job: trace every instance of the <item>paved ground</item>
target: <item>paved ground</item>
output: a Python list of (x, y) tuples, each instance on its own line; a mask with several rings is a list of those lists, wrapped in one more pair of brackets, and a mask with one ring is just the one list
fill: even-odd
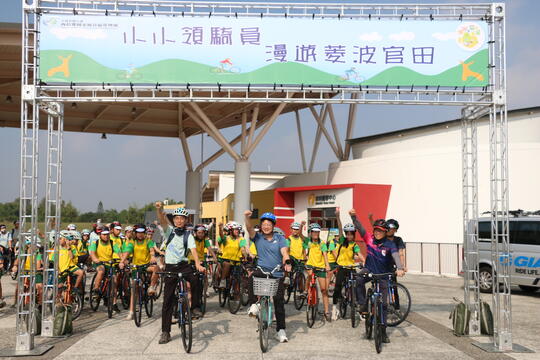
[[(358, 358), (361, 353), (363, 359), (384, 359), (388, 358), (411, 359), (521, 359), (525, 360), (540, 359), (540, 353), (522, 354), (488, 354), (472, 345), (472, 341), (490, 342), (488, 337), (475, 339), (453, 336), (450, 330), (449, 312), (453, 306), (452, 297), (462, 297), (462, 280), (418, 275), (408, 275), (403, 281), (411, 291), (413, 298), (413, 310), (407, 322), (390, 331), (391, 344), (385, 346), (382, 353), (377, 356), (372, 342), (363, 338), (363, 323), (357, 329), (351, 329), (349, 321), (339, 321), (331, 323), (317, 322), (312, 330), (306, 327), (305, 312), (296, 311), (292, 306), (287, 306), (287, 331), (290, 343), (280, 344), (272, 339), (268, 353), (262, 355), (259, 348), (255, 320), (248, 318), (244, 310), (233, 316), (225, 309), (218, 308), (216, 295), (210, 298), (209, 311), (204, 319), (194, 324), (194, 342), (192, 354), (187, 356), (183, 351), (178, 329), (173, 327), (173, 341), (165, 345), (157, 344), (160, 332), (160, 302), (152, 319), (145, 319), (141, 328), (136, 328), (133, 322), (124, 320), (125, 312), (108, 321), (102, 308), (96, 314), (87, 309), (76, 323), (77, 333), (68, 339), (45, 339), (37, 336), (36, 343), (54, 343), (54, 348), (42, 358), (75, 359), (176, 359), (180, 358), (201, 359), (288, 359), (343, 359)], [(540, 342), (538, 335), (540, 328), (538, 311), (540, 300), (540, 294), (529, 295), (516, 291), (513, 300), (514, 342), (540, 352)], [(15, 319), (13, 309), (0, 309), (0, 348), (13, 348)], [(3, 278), (4, 288), (12, 295), (12, 286)], [(13, 301), (12, 296), (7, 296), (9, 303)]]

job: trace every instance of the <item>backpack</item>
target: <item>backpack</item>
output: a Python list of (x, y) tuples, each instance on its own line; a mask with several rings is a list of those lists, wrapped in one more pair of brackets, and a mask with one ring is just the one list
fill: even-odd
[(483, 301), (480, 301), (480, 316), (481, 334), (486, 335), (493, 335), (494, 333), (494, 321), (492, 312), (489, 304)]
[(53, 325), (53, 336), (59, 336), (70, 335), (73, 331), (72, 323), (73, 319), (72, 307), (69, 305), (57, 305), (56, 312)]
[(454, 301), (458, 302), (458, 303), (451, 312), (449, 317), (452, 321), (452, 326), (454, 335), (461, 336), (468, 335), (469, 331), (469, 323), (471, 315), (470, 311), (464, 303), (454, 298)]
[[(188, 248), (188, 239), (190, 234), (189, 231), (184, 230), (183, 235), (184, 254), (184, 258), (188, 256), (189, 249)], [(167, 240), (165, 245), (165, 249), (166, 249), (176, 234), (173, 229)]]

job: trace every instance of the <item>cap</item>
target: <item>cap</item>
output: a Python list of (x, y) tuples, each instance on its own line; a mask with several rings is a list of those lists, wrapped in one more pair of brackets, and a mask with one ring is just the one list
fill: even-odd
[(146, 229), (141, 227), (137, 227), (135, 230), (135, 232), (139, 233), (143, 233), (147, 230)]
[(116, 225), (115, 224), (114, 229), (118, 230), (122, 230), (122, 226), (120, 225)]
[(133, 231), (133, 227), (131, 226), (126, 226), (124, 230), (127, 232), (128, 231)]

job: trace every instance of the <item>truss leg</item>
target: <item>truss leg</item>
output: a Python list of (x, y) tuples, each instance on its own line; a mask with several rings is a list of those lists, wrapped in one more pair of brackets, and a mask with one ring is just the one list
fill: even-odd
[(234, 220), (237, 222), (242, 222), (245, 210), (251, 209), (250, 194), (250, 179), (251, 173), (250, 164), (249, 160), (239, 160), (235, 162), (235, 174), (234, 191), (235, 195), (234, 204)]
[(464, 283), (464, 303), (471, 312), (471, 318), (469, 326), (469, 335), (474, 336), (480, 335), (480, 309), (479, 276), (478, 235), (478, 179), (477, 146), (477, 125), (470, 108), (465, 108), (462, 112), (462, 180), (463, 202), (463, 243), (464, 257), (463, 261)]
[(43, 245), (44, 251), (43, 263), (44, 267), (43, 276), (44, 280), (43, 285), (42, 312), (42, 336), (47, 337), (53, 337), (53, 328), (56, 311), (56, 304), (58, 284), (58, 262), (54, 261), (51, 263), (50, 259), (58, 259), (59, 239), (57, 235), (59, 233), (61, 214), (61, 182), (62, 160), (63, 116), (63, 104), (55, 103), (50, 103), (48, 108), (49, 112), (48, 119), (48, 129), (47, 133), (48, 139), (47, 162), (45, 209), (45, 241)]
[(186, 171), (186, 181), (185, 194), (186, 208), (195, 210), (193, 222), (195, 224), (199, 223), (201, 202), (201, 185), (202, 175), (201, 171)]

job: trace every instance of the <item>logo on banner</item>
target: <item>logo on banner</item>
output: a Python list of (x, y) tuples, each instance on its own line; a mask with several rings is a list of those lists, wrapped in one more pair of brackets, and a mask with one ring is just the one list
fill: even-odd
[(481, 27), (474, 23), (466, 23), (459, 26), (456, 31), (457, 32), (457, 36), (456, 40), (459, 47), (465, 50), (470, 51), (474, 51), (480, 49), (484, 44), (484, 33)]

